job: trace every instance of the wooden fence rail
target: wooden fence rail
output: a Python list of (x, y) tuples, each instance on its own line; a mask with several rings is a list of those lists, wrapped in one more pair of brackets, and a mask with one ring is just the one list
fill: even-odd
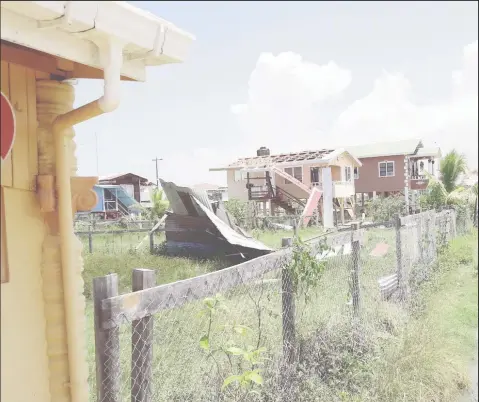
[[(125, 323), (132, 323), (131, 402), (151, 402), (151, 387), (153, 340), (153, 314), (166, 309), (178, 308), (183, 305), (250, 282), (268, 272), (281, 269), (283, 348), (286, 361), (292, 361), (295, 357), (295, 325), (294, 288), (287, 268), (287, 263), (293, 254), (292, 239), (283, 239), (283, 249), (229, 268), (169, 284), (155, 286), (155, 276), (153, 270), (137, 269), (133, 270), (133, 292), (118, 296), (118, 279), (116, 273), (94, 279), (95, 341), (97, 360), (97, 392), (99, 401), (118, 402), (119, 386), (119, 339), (118, 328)], [(337, 233), (327, 238), (326, 243), (331, 247), (353, 242), (353, 249), (359, 250), (359, 243), (364, 231)], [(353, 294), (356, 314), (359, 308), (359, 287), (358, 266), (353, 266), (356, 277)], [(356, 265), (359, 265), (359, 254), (356, 254)], [(311, 253), (318, 253), (314, 246)]]
[[(282, 239), (283, 248), (270, 254), (218, 271), (173, 283), (155, 286), (155, 274), (153, 270), (137, 269), (133, 270), (132, 293), (118, 295), (118, 279), (116, 273), (94, 279), (93, 286), (95, 321), (95, 338), (97, 373), (98, 402), (119, 402), (119, 382), (121, 377), (119, 360), (119, 327), (124, 324), (132, 324), (131, 402), (153, 402), (151, 386), (153, 351), (153, 315), (164, 310), (178, 308), (188, 303), (208, 297), (251, 282), (266, 273), (281, 269), (283, 356), (286, 362), (293, 362), (296, 356), (295, 297), (292, 278), (287, 268), (294, 251), (292, 238)], [(365, 230), (359, 228), (359, 224), (354, 224), (349, 232), (340, 232), (318, 239), (317, 244), (311, 244), (311, 253), (317, 256), (325, 242), (330, 248), (351, 244), (350, 262), (350, 293), (352, 297), (352, 315), (354, 319), (361, 315), (360, 257), (361, 245)], [(402, 236), (401, 229), (407, 225), (417, 227), (425, 216), (418, 214), (411, 217), (396, 217), (395, 222), (397, 264), (394, 274), (379, 280), (378, 289), (386, 299), (399, 288), (401, 297), (406, 297), (407, 278), (404, 269)], [(436, 215), (429, 213), (433, 226), (420, 226), (421, 230), (427, 230), (435, 235)]]

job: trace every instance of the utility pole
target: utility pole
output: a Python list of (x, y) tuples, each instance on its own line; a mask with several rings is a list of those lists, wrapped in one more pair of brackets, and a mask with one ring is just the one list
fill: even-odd
[(158, 165), (158, 161), (162, 161), (164, 159), (156, 157), (151, 161), (155, 162), (156, 172), (156, 183), (158, 189), (159, 187), (159, 178)]
[(97, 176), (99, 176), (99, 164), (98, 147), (98, 134), (99, 133), (95, 132), (96, 156), (96, 164)]

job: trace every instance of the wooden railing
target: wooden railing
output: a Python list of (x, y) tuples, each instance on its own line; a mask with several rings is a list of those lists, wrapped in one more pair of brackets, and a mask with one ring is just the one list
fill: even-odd
[(280, 169), (274, 166), (271, 168), (271, 172), (275, 173), (287, 180), (298, 187), (304, 191), (309, 195), (311, 191), (309, 187), (303, 183), (287, 173)]

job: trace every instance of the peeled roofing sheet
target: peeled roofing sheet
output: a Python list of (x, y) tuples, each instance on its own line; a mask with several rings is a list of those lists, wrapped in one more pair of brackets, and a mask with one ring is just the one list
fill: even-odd
[(257, 240), (253, 238), (244, 237), (238, 233), (230, 227), (224, 222), (220, 219), (209, 209), (204, 206), (196, 197), (192, 197), (194, 200), (216, 227), (228, 242), (232, 244), (248, 248), (252, 248), (258, 250), (273, 251), (273, 250)]
[(212, 211), (209, 199), (208, 198), (206, 192), (193, 190), (189, 188), (185, 187), (181, 187), (176, 185), (172, 182), (166, 182), (160, 179), (161, 185), (170, 204), (170, 208), (172, 209), (173, 213), (180, 215), (190, 215), (190, 211), (192, 206), (194, 207), (195, 211), (198, 216), (205, 216), (203, 210), (187, 202), (187, 203), (191, 205), (185, 205), (185, 199), (182, 199), (181, 193), (187, 194), (189, 199), (189, 196), (197, 198), (199, 204), (201, 204), (209, 210)]

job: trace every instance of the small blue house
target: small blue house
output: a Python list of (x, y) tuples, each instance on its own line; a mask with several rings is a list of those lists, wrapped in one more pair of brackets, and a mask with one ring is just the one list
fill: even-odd
[(141, 213), (142, 209), (141, 205), (132, 197), (128, 193), (121, 185), (111, 185), (99, 184), (94, 186), (94, 191), (96, 192), (98, 199), (96, 206), (91, 211), (92, 214), (101, 214), (103, 219), (117, 219), (123, 216), (139, 215)]

